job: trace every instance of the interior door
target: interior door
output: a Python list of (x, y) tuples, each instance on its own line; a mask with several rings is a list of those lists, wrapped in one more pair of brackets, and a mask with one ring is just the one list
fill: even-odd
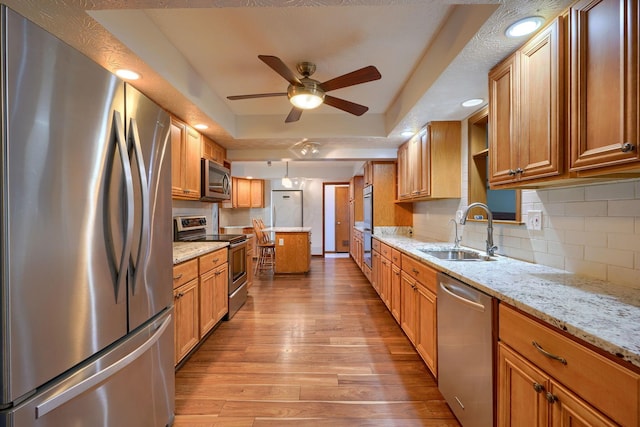
[(349, 195), (349, 188), (345, 186), (336, 186), (334, 190), (335, 203), (334, 207), (335, 211), (335, 251), (340, 253), (341, 252), (349, 252), (349, 201), (348, 203)]

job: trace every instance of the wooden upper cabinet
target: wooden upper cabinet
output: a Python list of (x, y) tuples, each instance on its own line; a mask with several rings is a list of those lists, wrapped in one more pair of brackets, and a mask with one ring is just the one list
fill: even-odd
[(571, 171), (578, 171), (583, 175), (607, 172), (615, 172), (640, 168), (640, 154), (638, 136), (638, 128), (640, 124), (638, 105), (639, 94), (638, 69), (639, 45), (638, 36), (639, 8), (637, 0), (583, 0), (570, 7), (571, 33), (570, 43), (571, 59), (570, 89), (571, 99)]
[(461, 127), (459, 121), (441, 121), (437, 122), (430, 122), (421, 132), (399, 147), (398, 152), (398, 196), (400, 200), (423, 200), (460, 197), (461, 149)]
[(564, 161), (566, 144), (564, 116), (565, 109), (564, 84), (564, 62), (566, 58), (564, 51), (564, 18), (560, 16), (512, 55), (492, 69), (489, 75), (490, 183), (496, 185), (518, 183), (524, 181), (555, 178), (565, 173)]
[(201, 136), (197, 131), (179, 120), (172, 118), (171, 123), (172, 168), (172, 194), (173, 198), (180, 199), (199, 200), (201, 195), (200, 192), (200, 186), (201, 172), (200, 174)]
[(208, 137), (202, 134), (201, 153), (201, 157), (217, 163), (223, 165), (226, 157), (226, 150)]
[(264, 180), (260, 179), (252, 179), (236, 177), (232, 177), (232, 196), (230, 201), (224, 201), (222, 207), (227, 208), (264, 208)]

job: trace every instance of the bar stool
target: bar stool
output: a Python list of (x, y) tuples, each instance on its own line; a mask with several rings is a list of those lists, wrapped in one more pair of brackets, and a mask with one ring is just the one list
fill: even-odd
[(260, 227), (260, 220), (252, 219), (258, 252), (258, 259), (255, 266), (254, 274), (258, 275), (262, 272), (274, 272), (275, 260), (275, 242), (271, 241), (268, 235), (261, 230), (265, 227)]

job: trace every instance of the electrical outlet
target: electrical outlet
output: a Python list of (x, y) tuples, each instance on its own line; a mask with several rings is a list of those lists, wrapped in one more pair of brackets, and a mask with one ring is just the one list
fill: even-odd
[(542, 212), (539, 210), (530, 210), (527, 214), (527, 228), (530, 230), (536, 230), (538, 231), (542, 229)]
[(279, 244), (279, 246), (283, 246), (284, 244), (284, 238), (279, 238), (278, 246)]

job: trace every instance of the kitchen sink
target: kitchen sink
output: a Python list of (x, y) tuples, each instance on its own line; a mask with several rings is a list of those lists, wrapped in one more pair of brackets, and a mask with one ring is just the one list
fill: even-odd
[(440, 259), (452, 261), (490, 261), (494, 259), (492, 258), (474, 251), (463, 249), (418, 249), (422, 252)]

